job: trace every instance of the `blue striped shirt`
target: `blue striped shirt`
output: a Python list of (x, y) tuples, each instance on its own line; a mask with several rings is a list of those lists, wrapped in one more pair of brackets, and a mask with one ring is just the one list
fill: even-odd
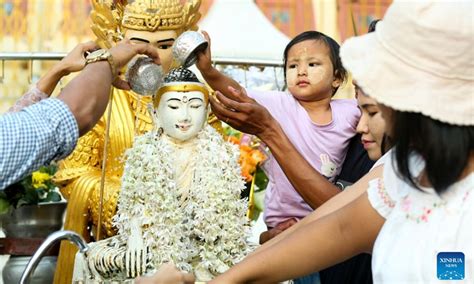
[(75, 148), (79, 134), (77, 122), (69, 108), (63, 101), (51, 97), (15, 113), (8, 113), (0, 116), (0, 189), (3, 189), (9, 185), (21, 179), (21, 178), (42, 166), (54, 160), (58, 160), (67, 156)]

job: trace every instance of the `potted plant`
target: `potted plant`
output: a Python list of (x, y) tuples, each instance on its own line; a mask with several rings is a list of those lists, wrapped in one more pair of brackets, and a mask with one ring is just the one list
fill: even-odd
[[(60, 230), (63, 224), (63, 217), (67, 204), (61, 195), (57, 186), (53, 183), (52, 178), (58, 167), (54, 164), (44, 166), (16, 183), (11, 185), (0, 192), (0, 219), (2, 223), (2, 228), (6, 237), (0, 239), (3, 254), (11, 255), (3, 270), (3, 277), (4, 283), (18, 283), (22, 273), (32, 254), (48, 235), (55, 231)], [(52, 283), (56, 262), (58, 247), (49, 252), (48, 256), (43, 258), (33, 276), (35, 283)]]

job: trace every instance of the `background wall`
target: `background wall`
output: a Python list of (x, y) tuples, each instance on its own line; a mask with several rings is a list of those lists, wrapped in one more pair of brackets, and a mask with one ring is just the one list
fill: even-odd
[[(77, 43), (94, 39), (93, 35), (89, 28), (90, 24), (89, 13), (91, 9), (90, 0), (0, 0), (0, 52), (23, 52), (30, 51), (53, 52), (66, 52), (73, 48)], [(291, 38), (304, 31), (314, 29), (324, 32), (341, 42), (346, 38), (355, 35), (354, 25), (358, 34), (365, 33), (371, 20), (382, 17), (391, 0), (255, 0), (255, 2), (268, 19), (280, 30)], [(0, 113), (5, 111), (13, 102), (17, 98), (28, 89), (29, 85), (40, 77), (55, 62), (41, 61), (6, 61), (0, 63)], [(203, 18), (215, 0), (202, 0), (201, 11)], [(63, 84), (71, 78), (65, 78)], [(228, 1), (240, 1), (238, 0), (224, 0)]]

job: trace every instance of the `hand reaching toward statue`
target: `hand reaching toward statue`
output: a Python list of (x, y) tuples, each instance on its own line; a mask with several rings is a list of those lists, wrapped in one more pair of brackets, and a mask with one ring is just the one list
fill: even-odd
[(224, 95), (220, 92), (216, 92), (216, 97), (211, 97), (210, 101), (213, 113), (221, 120), (238, 130), (250, 134), (255, 135), (265, 142), (266, 137), (271, 135), (273, 127), (280, 126), (268, 111), (268, 110), (253, 99), (247, 96), (244, 89), (238, 90), (232, 87), (228, 87), (228, 94)]
[[(160, 65), (161, 63), (157, 50), (157, 49), (150, 44), (133, 44), (129, 39), (124, 39), (114, 46), (109, 51), (112, 55), (115, 66), (117, 71), (118, 71), (123, 67), (135, 56), (139, 54), (147, 55), (149, 57), (157, 64)], [(115, 87), (126, 90), (131, 90), (129, 83), (118, 76), (113, 83)], [(116, 74), (112, 74), (115, 76)]]
[(135, 280), (135, 284), (190, 284), (195, 282), (195, 278), (192, 274), (180, 272), (173, 264), (167, 263), (168, 264), (163, 264), (155, 274), (149, 277), (140, 277)]
[(85, 67), (86, 61), (85, 56), (86, 58), (86, 52), (90, 52), (95, 50), (100, 47), (93, 41), (88, 41), (90, 42), (80, 43), (63, 58), (58, 65), (63, 73), (63, 75), (67, 75), (74, 72), (81, 71)]
[(259, 239), (260, 244), (262, 244), (270, 240), (276, 236), (292, 226), (297, 223), (297, 219), (291, 218), (279, 224), (275, 227), (267, 231), (263, 232), (260, 236), (260, 241)]

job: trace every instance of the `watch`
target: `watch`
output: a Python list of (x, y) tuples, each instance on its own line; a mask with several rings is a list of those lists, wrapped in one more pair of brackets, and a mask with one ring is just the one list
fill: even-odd
[(98, 49), (88, 54), (85, 59), (86, 59), (86, 65), (92, 63), (107, 60), (110, 66), (112, 72), (112, 76), (115, 77), (116, 73), (116, 68), (111, 53), (106, 49)]

